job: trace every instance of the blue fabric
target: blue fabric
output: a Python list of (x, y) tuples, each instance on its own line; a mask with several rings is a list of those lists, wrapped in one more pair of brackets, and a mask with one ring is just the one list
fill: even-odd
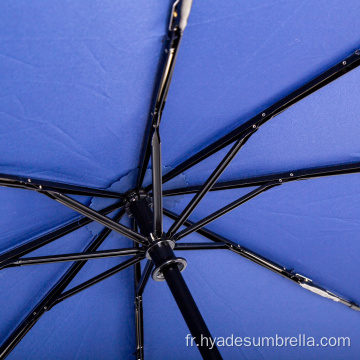
[(137, 1), (132, 4), (110, 1), (89, 3), (85, 1), (54, 1), (45, 3), (41, 1), (27, 1), (1, 2), (1, 20), (0, 41), (1, 71), (0, 107), (1, 119), (0, 128), (2, 153), (6, 153), (1, 164), (3, 172), (50, 179), (54, 179), (97, 187), (106, 187), (137, 166), (154, 80), (168, 13), (168, 5), (164, 2)]
[[(171, 2), (161, 1), (30, 1), (0, 1), (0, 172), (125, 192), (134, 187), (143, 138)], [(195, 0), (181, 45), (161, 125), (164, 173), (273, 103), (349, 55), (360, 46), (359, 3), (353, 0), (224, 1), (210, 0), (205, 2)], [(189, 261), (183, 274), (214, 336), (274, 336), (351, 337), (351, 347), (241, 347), (220, 347), (224, 359), (357, 359), (360, 351), (360, 314), (342, 305), (315, 295), (229, 251), (177, 252)], [(358, 174), (288, 183), (269, 190), (208, 226), (212, 230), (310, 278), (315, 282), (359, 304), (360, 203)], [(359, 96), (360, 70), (354, 70), (300, 102), (267, 123), (251, 138), (223, 174), (220, 180), (229, 180), (304, 168), (360, 161)], [(130, 268), (63, 302), (44, 315), (11, 353), (8, 359), (133, 359), (135, 348), (133, 289), (133, 272)], [(37, 193), (23, 190), (0, 188), (0, 254), (79, 217), (75, 212)], [(145, 359), (200, 359), (196, 347), (187, 347), (185, 337), (189, 332), (165, 283), (149, 282), (144, 294)], [(0, 270), (0, 344), (69, 267), (69, 263)], [(33, 256), (82, 251), (103, 227), (90, 224), (28, 255)], [(229, 146), (165, 185), (172, 188), (202, 184), (228, 150)], [(209, 193), (190, 217), (196, 221), (246, 193), (251, 188)], [(121, 259), (90, 260), (71, 284), (70, 288), (125, 260)], [(164, 205), (179, 214), (191, 199), (191, 195), (164, 199)], [(131, 246), (131, 241), (112, 233), (100, 249), (108, 249)], [(83, 198), (82, 202), (96, 209), (108, 206), (110, 200)], [(195, 234), (181, 240), (187, 242), (205, 241)], [(121, 223), (131, 226), (126, 215)], [(144, 183), (151, 182), (149, 169)], [(172, 223), (165, 218), (165, 229)]]

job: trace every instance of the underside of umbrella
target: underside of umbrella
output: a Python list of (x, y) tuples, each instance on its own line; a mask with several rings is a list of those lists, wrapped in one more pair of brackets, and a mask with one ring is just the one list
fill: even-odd
[[(358, 112), (360, 51), (357, 47), (360, 37), (354, 3), (283, 3), (258, 1), (246, 4), (176, 0), (170, 4), (141, 2), (131, 4), (106, 2), (99, 5), (86, 3), (26, 4), (22, 1), (3, 4), (5, 24), (0, 33), (3, 81), (0, 98), (2, 164), (0, 178), (1, 193), (0, 276), (1, 290), (0, 358), (114, 359), (119, 358), (153, 358), (254, 359), (355, 358), (360, 346), (358, 342), (360, 292), (356, 275), (359, 271), (359, 175), (360, 169)], [(218, 339), (249, 338), (260, 337), (349, 339), (351, 346), (320, 345), (274, 346), (225, 345)]]

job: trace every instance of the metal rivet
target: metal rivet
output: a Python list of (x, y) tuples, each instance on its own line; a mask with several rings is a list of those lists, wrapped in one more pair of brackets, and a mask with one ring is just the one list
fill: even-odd
[(31, 179), (28, 179), (28, 182), (31, 183)]
[(266, 115), (266, 113), (262, 113), (262, 117), (265, 117)]
[(343, 61), (342, 64), (345, 65), (346, 65), (346, 61)]
[(279, 179), (280, 184), (283, 180), (281, 179)]
[(33, 315), (36, 315), (36, 312), (33, 312)]
[(252, 127), (255, 129), (256, 127), (255, 123)]
[(355, 53), (356, 55), (360, 55), (360, 50), (356, 50)]
[(40, 184), (39, 187), (40, 191), (42, 188), (42, 186)]
[(290, 173), (290, 176), (293, 177), (295, 175), (292, 173)]
[(44, 306), (44, 310), (47, 310), (47, 306)]

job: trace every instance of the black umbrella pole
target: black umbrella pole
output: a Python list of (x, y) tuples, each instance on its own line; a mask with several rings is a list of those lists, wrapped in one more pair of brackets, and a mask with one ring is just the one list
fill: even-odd
[(186, 260), (175, 256), (170, 241), (166, 240), (158, 240), (151, 244), (147, 251), (148, 256), (150, 256), (155, 265), (155, 269), (153, 273), (153, 278), (158, 281), (165, 279), (179, 308), (193, 338), (203, 358), (207, 360), (218, 360), (222, 358), (216, 346), (208, 328), (183, 278), (181, 271), (186, 267)]
[(185, 282), (181, 273), (176, 265), (173, 265), (163, 269), (163, 274), (166, 281), (178, 306), (196, 344), (203, 358), (217, 360), (222, 359), (221, 355), (216, 346), (208, 328)]

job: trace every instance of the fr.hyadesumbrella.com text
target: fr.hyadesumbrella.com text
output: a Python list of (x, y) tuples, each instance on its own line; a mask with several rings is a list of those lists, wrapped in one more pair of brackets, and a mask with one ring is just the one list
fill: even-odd
[(276, 335), (267, 337), (235, 337), (233, 334), (227, 337), (215, 337), (211, 338), (203, 336), (199, 339), (197, 339), (188, 334), (185, 338), (186, 342), (186, 346), (190, 347), (193, 346), (209, 347), (211, 350), (214, 346), (221, 347), (351, 347), (351, 341), (349, 337), (322, 337), (318, 339), (304, 334), (289, 337)]

